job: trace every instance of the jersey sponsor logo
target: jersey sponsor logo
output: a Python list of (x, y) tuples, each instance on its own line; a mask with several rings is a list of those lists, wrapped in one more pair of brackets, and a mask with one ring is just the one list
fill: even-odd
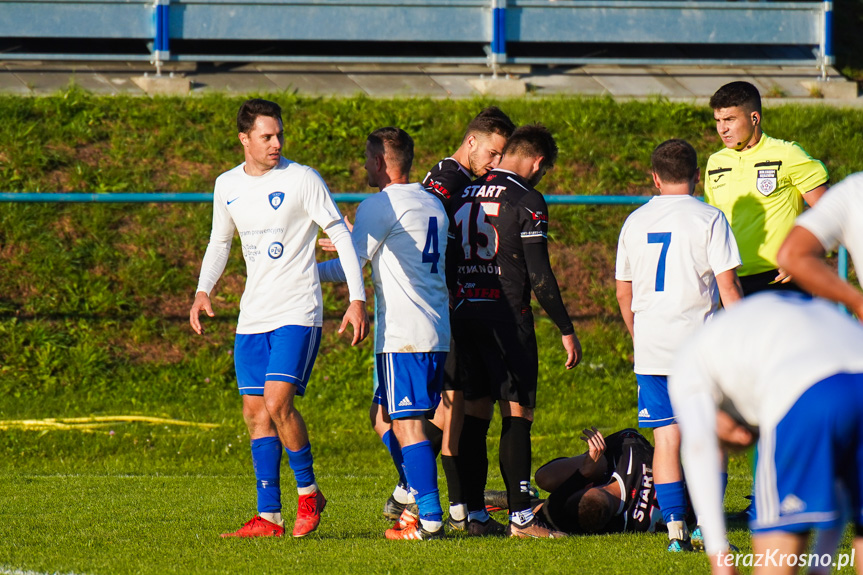
[(520, 237), (524, 238), (537, 237), (541, 237), (546, 238), (547, 236), (545, 232), (541, 231), (532, 231), (528, 232), (521, 232)]
[(472, 197), (493, 198), (499, 197), (500, 193), (506, 189), (506, 186), (490, 185), (483, 184), (481, 185), (475, 185), (467, 186), (464, 190), (461, 197), (464, 198)]
[(283, 250), (283, 244), (279, 242), (272, 242), (268, 248), (268, 255), (273, 259), (277, 259), (282, 256)]
[(406, 396), (399, 402), (398, 406), (400, 407), (404, 407), (411, 406), (413, 405), (409, 398)]
[(239, 199), (240, 196), (238, 196), (230, 200), (227, 200), (227, 205), (231, 205), (234, 202)]
[(765, 196), (768, 196), (776, 190), (778, 182), (777, 170), (773, 169), (759, 169), (757, 172), (756, 187), (761, 194)]
[(476, 287), (476, 283), (467, 283), (463, 285), (459, 285), (455, 295), (456, 298), (465, 299), (477, 299), (496, 300), (500, 299), (501, 295), (500, 289), (490, 288), (484, 288)]
[(450, 200), (451, 194), (447, 188), (441, 183), (431, 179), (425, 186), (436, 192), (445, 198)]
[(538, 223), (535, 225), (539, 225), (542, 222), (548, 222), (548, 215), (540, 211), (535, 212), (527, 208), (525, 208), (531, 215), (533, 220)]
[(652, 468), (642, 463), (642, 480), (641, 485), (638, 489), (638, 500), (632, 515), (633, 519), (639, 522), (643, 521), (650, 506), (650, 495), (653, 488), (653, 483)]
[(713, 181), (714, 183), (719, 182), (719, 180), (723, 178), (725, 174), (723, 172), (715, 177)]
[(284, 200), (284, 196), (285, 196), (284, 192), (277, 191), (272, 193), (268, 196), (271, 207), (276, 210), (281, 206)]

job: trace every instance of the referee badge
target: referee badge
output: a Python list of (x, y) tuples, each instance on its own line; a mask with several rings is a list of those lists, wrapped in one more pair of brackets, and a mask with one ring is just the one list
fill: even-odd
[(269, 202), (272, 208), (276, 210), (282, 205), (285, 193), (277, 191), (269, 194)]
[(757, 172), (756, 187), (761, 194), (767, 197), (777, 189), (777, 170), (773, 169), (759, 169)]

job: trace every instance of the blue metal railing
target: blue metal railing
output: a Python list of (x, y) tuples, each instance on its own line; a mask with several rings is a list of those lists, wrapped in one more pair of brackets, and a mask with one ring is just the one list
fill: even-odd
[[(117, 193), (43, 193), (21, 192), (0, 192), (0, 203), (170, 203), (212, 203), (213, 194), (196, 192), (188, 193), (139, 192)], [(548, 205), (642, 205), (654, 196), (609, 196), (587, 195), (544, 195)], [(359, 203), (372, 194), (366, 193), (352, 192), (332, 194), (335, 201), (342, 203)], [(838, 252), (838, 273), (843, 279), (847, 279), (848, 269), (848, 254), (845, 246), (840, 246)]]
[[(3, 60), (151, 60), (158, 70), (164, 62), (199, 61), (453, 63), (489, 63), (495, 68), (505, 64), (645, 64), (645, 58), (606, 58), (601, 51), (583, 56), (567, 56), (552, 48), (532, 56), (507, 54), (507, 46), (580, 43), (607, 46), (613, 44), (736, 46), (748, 38), (755, 54), (735, 56), (720, 50), (714, 58), (652, 57), (651, 64), (732, 65), (815, 65), (824, 69), (833, 63), (832, 1), (779, 1), (743, 3), (711, 0), (421, 0), (181, 0), (0, 0), (0, 38), (131, 40), (148, 42), (150, 54), (24, 52), (13, 49), (3, 53)], [(349, 50), (331, 55), (305, 54), (303, 50), (284, 55), (255, 53), (197, 54), (171, 48), (171, 40), (219, 42), (229, 40), (308, 42), (401, 42), (426, 43), (432, 46), (469, 43), (485, 46), (486, 58), (478, 51), (444, 57), (433, 48), (420, 55), (356, 55)], [(772, 46), (804, 48), (782, 57)], [(377, 31), (380, 21), (389, 23), (385, 39)]]

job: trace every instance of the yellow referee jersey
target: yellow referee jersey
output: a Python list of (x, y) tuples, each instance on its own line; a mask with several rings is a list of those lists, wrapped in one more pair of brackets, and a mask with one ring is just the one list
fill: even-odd
[(708, 161), (705, 182), (705, 200), (725, 213), (737, 241), (743, 264), (738, 273), (741, 277), (777, 269), (777, 252), (803, 208), (802, 195), (827, 182), (828, 174), (823, 163), (809, 156), (797, 143), (784, 141), (762, 134), (760, 141), (753, 148), (740, 152), (727, 148), (711, 155)]

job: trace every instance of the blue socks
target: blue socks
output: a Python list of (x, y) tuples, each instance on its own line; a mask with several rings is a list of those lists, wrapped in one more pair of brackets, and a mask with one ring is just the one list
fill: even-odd
[(399, 477), (399, 484), (407, 487), (408, 483), (405, 475), (403, 458), (401, 448), (394, 434), (390, 429), (381, 437), (382, 441), (389, 451), (398, 473)]
[(430, 441), (426, 440), (403, 448), (401, 450), (404, 462), (404, 471), (411, 489), (416, 492), (416, 501), (419, 508), (420, 518), (426, 521), (433, 521), (438, 522), (442, 521), (443, 513), (440, 503), (437, 481), (437, 466)]
[(313, 467), (313, 460), (310, 443), (298, 451), (291, 451), (285, 448), (289, 461), (289, 465), (294, 473), (296, 482), (298, 489), (306, 488), (315, 484), (315, 477)]
[(666, 524), (672, 521), (685, 521), (687, 509), (684, 482), (678, 481), (673, 483), (655, 484), (656, 497), (662, 512), (663, 520)]
[(282, 446), (279, 437), (265, 437), (251, 440), (251, 451), (257, 486), (257, 512), (275, 513), (281, 511), (280, 469)]

